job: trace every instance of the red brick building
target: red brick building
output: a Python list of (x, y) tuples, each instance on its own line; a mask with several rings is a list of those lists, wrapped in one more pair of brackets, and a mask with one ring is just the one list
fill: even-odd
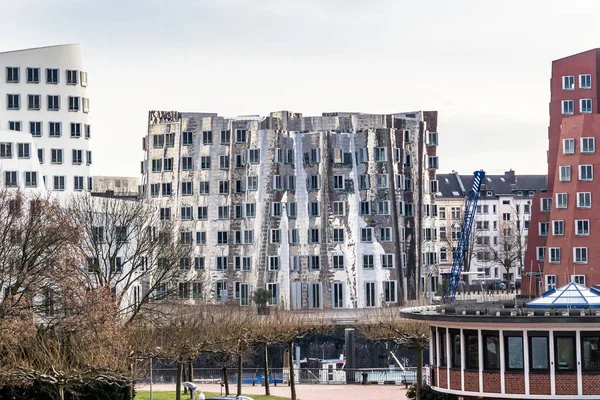
[(548, 191), (534, 196), (524, 271), (523, 292), (536, 294), (567, 283), (573, 280), (587, 286), (600, 285), (600, 267), (595, 267), (594, 261), (600, 258), (600, 246), (594, 246), (592, 241), (600, 239), (600, 224), (595, 217), (593, 203), (600, 201), (600, 187), (597, 183), (600, 176), (594, 177), (596, 166), (600, 165), (600, 153), (595, 150), (596, 139), (600, 136), (600, 105), (598, 101), (600, 74), (600, 49), (595, 49), (557, 60), (552, 62), (548, 163)]

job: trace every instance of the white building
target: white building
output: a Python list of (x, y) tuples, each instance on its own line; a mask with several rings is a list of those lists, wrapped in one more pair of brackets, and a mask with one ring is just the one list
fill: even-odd
[(381, 115), (353, 113), (327, 113), (313, 118), (286, 111), (272, 113), (266, 117), (225, 118), (211, 114), (150, 111), (149, 128), (144, 147), (142, 187), (146, 199), (159, 207), (163, 219), (176, 221), (181, 229), (181, 240), (195, 247), (194, 260), (183, 260), (180, 264), (207, 271), (210, 286), (203, 288), (213, 300), (221, 301), (222, 294), (229, 300), (248, 306), (255, 288), (265, 288), (273, 294), (271, 304), (290, 309), (377, 307), (417, 296), (423, 257), (427, 256), (421, 234), (434, 228), (436, 211), (433, 193), (437, 165), (437, 112), (421, 112)]
[[(472, 274), (464, 277), (465, 282), (498, 281), (509, 282), (520, 285), (531, 215), (531, 203), (534, 193), (545, 191), (547, 186), (547, 177), (543, 175), (517, 175), (511, 170), (502, 175), (486, 175), (482, 184), (474, 223), (469, 244), (470, 249), (465, 263)], [(465, 197), (472, 186), (473, 175), (460, 175), (457, 171), (450, 174), (438, 174), (440, 192), (435, 196), (439, 211), (438, 226), (439, 239), (437, 243), (439, 266), (439, 272), (442, 276), (449, 273), (452, 266), (453, 253), (464, 217)]]
[[(89, 99), (85, 96), (88, 79), (83, 67), (82, 53), (80, 45), (60, 45), (48, 47), (20, 50), (0, 53), (0, 73), (4, 75), (0, 80), (0, 144), (13, 143), (13, 152), (0, 152), (0, 158), (3, 163), (3, 180), (7, 172), (16, 172), (18, 186), (26, 186), (26, 170), (13, 170), (8, 168), (23, 166), (31, 170), (37, 160), (41, 174), (38, 178), (50, 191), (76, 191), (91, 190), (93, 184), (90, 172), (92, 155), (89, 144), (91, 129), (89, 122)], [(21, 143), (30, 143), (30, 152), (19, 151)], [(22, 138), (6, 134), (6, 130), (21, 132)], [(8, 159), (22, 159), (17, 163), (9, 163)], [(31, 162), (23, 161), (30, 158)]]
[(39, 192), (45, 192), (46, 189), (43, 182), (43, 171), (36, 155), (37, 151), (34, 140), (30, 135), (20, 132), (4, 130), (0, 129), (0, 187), (27, 189), (34, 189)]

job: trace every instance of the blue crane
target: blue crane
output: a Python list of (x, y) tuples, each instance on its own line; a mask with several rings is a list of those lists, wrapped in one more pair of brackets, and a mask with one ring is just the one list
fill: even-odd
[(454, 252), (452, 266), (449, 277), (447, 292), (445, 298), (445, 303), (452, 303), (454, 300), (462, 272), (465, 255), (468, 252), (469, 240), (477, 208), (477, 204), (480, 193), (480, 188), (485, 176), (485, 171), (481, 170), (474, 172), (474, 178), (471, 190), (468, 193), (465, 205), (464, 216), (456, 248)]

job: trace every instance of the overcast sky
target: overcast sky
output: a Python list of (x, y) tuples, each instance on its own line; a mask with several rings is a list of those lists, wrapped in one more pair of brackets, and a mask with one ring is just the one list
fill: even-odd
[(600, 46), (600, 1), (417, 0), (0, 0), (0, 51), (67, 43), (82, 43), (86, 68), (89, 72), (94, 159), (93, 175), (138, 176), (142, 139), (147, 129), (147, 113), (150, 109), (215, 112), (225, 116), (260, 114), (286, 109), (316, 116), (325, 111), (352, 111), (386, 113), (418, 110), (439, 110), (440, 171), (469, 173), (478, 168), (494, 174), (511, 168), (520, 173), (546, 173), (546, 160), (550, 69), (552, 60)]

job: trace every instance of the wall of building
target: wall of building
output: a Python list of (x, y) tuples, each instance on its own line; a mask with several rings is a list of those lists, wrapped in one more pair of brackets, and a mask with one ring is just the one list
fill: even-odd
[[(83, 177), (85, 191), (91, 189), (90, 174), (91, 155), (86, 154), (90, 151), (89, 140), (86, 136), (86, 126), (89, 126), (89, 114), (83, 109), (87, 83), (82, 82), (83, 62), (81, 45), (62, 45), (48, 47), (20, 50), (0, 53), (0, 72), (3, 76), (0, 80), (0, 129), (9, 129), (10, 122), (20, 122), (22, 134), (31, 138), (29, 122), (41, 122), (41, 136), (32, 138), (36, 146), (45, 156), (41, 167), (46, 180), (48, 189), (53, 189), (53, 176), (65, 176), (65, 191), (75, 191), (74, 177)], [(60, 111), (48, 111), (48, 95), (59, 96), (60, 102)], [(16, 94), (20, 96), (20, 107), (16, 110), (8, 110), (8, 95)], [(40, 110), (28, 109), (28, 95), (40, 95)], [(39, 83), (28, 83), (27, 68), (39, 68)], [(47, 68), (58, 69), (58, 83), (46, 83), (46, 72)], [(61, 122), (61, 137), (49, 137), (50, 122)], [(63, 163), (51, 163), (51, 149), (63, 149)], [(15, 83), (8, 81), (8, 68), (19, 68), (19, 81)], [(69, 111), (69, 97), (79, 98), (79, 111)], [(71, 123), (81, 124), (81, 137), (71, 137)], [(82, 164), (73, 164), (72, 150), (82, 150)], [(76, 71), (77, 84), (67, 84), (67, 70)], [(37, 159), (37, 152), (30, 157)]]
[[(433, 215), (423, 216), (423, 203), (433, 204), (433, 197), (429, 191), (431, 176), (435, 176), (435, 169), (425, 175), (429, 161), (424, 154), (426, 131), (437, 128), (425, 125), (423, 112), (383, 116), (379, 115), (334, 113), (319, 117), (306, 117), (286, 111), (273, 113), (266, 117), (228, 119), (211, 114), (164, 112), (150, 113), (142, 184), (146, 199), (163, 208), (168, 208), (183, 230), (206, 233), (206, 243), (197, 246), (196, 255), (203, 258), (211, 281), (209, 291), (213, 299), (218, 298), (217, 285), (226, 280), (229, 300), (237, 301), (236, 281), (247, 286), (251, 291), (261, 287), (271, 289), (277, 285), (279, 294), (272, 300), (287, 309), (380, 306), (388, 301), (397, 302), (406, 294), (416, 296), (420, 272), (421, 227), (434, 225)], [(255, 204), (255, 217), (236, 218), (235, 205)], [(152, 172), (153, 160), (173, 159), (172, 171)], [(253, 230), (253, 244), (236, 244), (236, 231)], [(153, 146), (156, 135), (173, 135), (172, 147)], [(236, 257), (251, 257), (251, 271), (236, 270)], [(181, 220), (181, 207), (193, 207), (191, 220)], [(319, 230), (319, 243), (309, 242), (309, 232), (312, 228)], [(217, 257), (228, 257), (227, 270), (217, 269)], [(185, 172), (182, 168), (182, 157), (191, 157), (193, 167)], [(209, 182), (211, 194), (199, 194), (200, 182)], [(191, 195), (182, 195), (182, 182), (192, 182)], [(289, 234), (297, 228), (299, 244), (290, 244)], [(198, 207), (209, 207), (206, 219), (198, 219)], [(220, 144), (221, 132), (230, 131), (230, 143)], [(257, 177), (256, 190), (250, 190), (246, 177)], [(228, 232), (228, 243), (218, 243), (218, 232)], [(249, 149), (258, 150), (261, 160), (250, 160)], [(225, 181), (230, 185), (228, 193), (219, 195), (219, 188)], [(373, 268), (365, 268), (364, 256), (373, 256)], [(227, 218), (219, 218), (219, 206), (229, 208)], [(172, 195), (163, 195), (163, 184), (172, 184)], [(280, 230), (280, 243), (272, 243), (273, 230)], [(341, 229), (343, 241), (334, 241), (334, 229)], [(335, 288), (341, 289), (341, 302), (333, 302)], [(389, 269), (383, 267), (383, 255), (393, 259)], [(201, 168), (202, 157), (210, 157), (210, 168)], [(191, 132), (191, 142), (183, 145), (183, 132)], [(361, 215), (361, 209), (368, 202), (371, 208), (369, 215)], [(371, 242), (362, 237), (368, 228), (373, 229)], [(342, 256), (343, 267), (334, 266), (334, 256)], [(319, 215), (308, 214), (313, 203), (318, 205)], [(360, 189), (360, 180), (369, 178), (369, 188)], [(290, 216), (290, 203), (296, 203), (297, 216)], [(375, 160), (375, 151), (387, 153), (385, 159)], [(342, 204), (344, 215), (334, 215), (334, 208)], [(202, 143), (208, 132), (212, 132), (212, 144)], [(390, 228), (390, 238), (383, 237), (380, 228)], [(247, 136), (244, 144), (236, 140), (243, 130)], [(272, 266), (270, 257), (278, 257), (278, 269)], [(370, 297), (366, 288), (371, 282), (375, 291)], [(244, 158), (244, 165), (236, 166), (237, 155)], [(335, 178), (344, 183), (342, 188), (334, 188)], [(285, 183), (279, 188), (274, 186), (279, 176)], [(229, 166), (220, 164), (225, 156), (229, 156)], [(367, 159), (357, 159), (361, 151), (366, 151)], [(311, 180), (320, 180), (317, 188), (311, 188)], [(281, 215), (274, 215), (274, 207), (280, 207)], [(319, 267), (312, 266), (311, 258), (319, 261)], [(404, 215), (411, 207), (413, 216)], [(295, 179), (295, 185), (291, 186), (288, 179)], [(237, 192), (243, 181), (247, 185)]]

